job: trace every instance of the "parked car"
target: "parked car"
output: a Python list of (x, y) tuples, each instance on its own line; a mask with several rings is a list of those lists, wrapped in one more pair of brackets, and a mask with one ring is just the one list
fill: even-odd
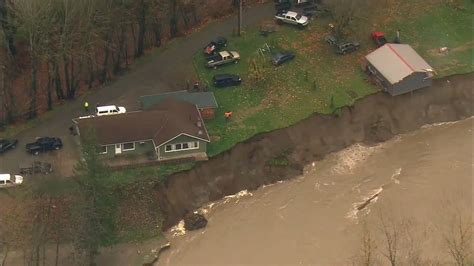
[(292, 5), (290, 0), (275, 0), (275, 10), (276, 8), (277, 12), (280, 12), (291, 9), (291, 7)]
[(376, 31), (371, 33), (371, 36), (375, 43), (377, 47), (381, 47), (382, 46), (388, 42), (384, 35), (384, 34), (385, 33)]
[(19, 164), (20, 174), (26, 175), (39, 174), (47, 174), (53, 172), (53, 169), (51, 163), (36, 161), (28, 163), (21, 163)]
[(284, 12), (280, 12), (275, 15), (275, 20), (279, 23), (285, 23), (295, 25), (302, 27), (304, 27), (308, 25), (309, 21), (308, 17), (304, 16), (293, 11), (282, 11)]
[(242, 81), (239, 75), (233, 74), (218, 74), (213, 76), (213, 82), (214, 86), (219, 87), (224, 87), (233, 86), (241, 84)]
[(335, 36), (333, 35), (329, 35), (325, 37), (325, 41), (330, 45), (333, 46), (337, 45), (338, 42)]
[(294, 59), (295, 56), (294, 53), (290, 52), (279, 52), (272, 56), (272, 64), (276, 66), (278, 66), (282, 64), (287, 61)]
[(0, 139), (0, 154), (2, 154), (11, 149), (14, 149), (16, 146), (18, 142), (18, 140), (14, 139)]
[(209, 43), (209, 44), (205, 46), (203, 50), (205, 54), (209, 55), (213, 54), (223, 48), (227, 46), (227, 39), (223, 37), (217, 37)]
[(298, 6), (307, 5), (311, 4), (313, 2), (310, 0), (295, 0), (295, 4)]
[(19, 175), (9, 174), (0, 174), (0, 188), (4, 188), (13, 187), (19, 185), (23, 183), (23, 177)]
[(349, 53), (351, 53), (359, 49), (360, 45), (358, 42), (354, 42), (348, 41), (350, 42), (344, 42), (337, 45), (336, 46), (336, 53), (342, 55)]
[(342, 41), (338, 40), (336, 36), (332, 35), (329, 35), (325, 37), (325, 41), (331, 46), (335, 48), (336, 53), (342, 55), (356, 51), (360, 46), (361, 45), (357, 42), (349, 41)]
[(26, 151), (34, 155), (38, 155), (40, 153), (52, 150), (58, 150), (62, 148), (63, 144), (60, 138), (50, 137), (41, 137), (43, 138), (38, 138), (35, 142), (26, 144)]
[(100, 106), (96, 107), (96, 115), (99, 116), (106, 115), (110, 115), (126, 113), (126, 108), (121, 106), (109, 105), (107, 106)]
[(214, 55), (207, 58), (207, 64), (206, 62), (207, 67), (214, 68), (215, 70), (218, 66), (231, 63), (236, 63), (240, 60), (240, 56), (238, 52), (234, 51), (223, 51), (219, 52)]

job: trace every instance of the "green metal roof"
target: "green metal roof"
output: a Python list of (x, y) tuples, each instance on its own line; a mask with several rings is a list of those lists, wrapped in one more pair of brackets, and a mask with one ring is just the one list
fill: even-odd
[(169, 92), (160, 94), (150, 95), (141, 96), (139, 99), (142, 109), (145, 110), (149, 109), (155, 105), (161, 102), (167, 98), (171, 98), (191, 103), (197, 105), (198, 108), (217, 108), (218, 105), (214, 96), (213, 92), (189, 92), (185, 90), (181, 90), (183, 91)]

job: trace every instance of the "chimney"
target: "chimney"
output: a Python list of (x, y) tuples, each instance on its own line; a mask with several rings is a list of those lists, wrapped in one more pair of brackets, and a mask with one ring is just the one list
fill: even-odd
[(202, 127), (202, 122), (201, 121), (197, 121), (197, 127), (200, 128)]

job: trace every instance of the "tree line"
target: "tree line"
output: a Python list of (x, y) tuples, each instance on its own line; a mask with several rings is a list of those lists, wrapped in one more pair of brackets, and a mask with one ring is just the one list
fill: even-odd
[(23, 118), (29, 119), (37, 116), (39, 110), (52, 110), (55, 102), (74, 99), (82, 88), (89, 89), (105, 83), (128, 67), (132, 60), (143, 55), (146, 49), (160, 46), (165, 39), (176, 37), (182, 31), (190, 28), (201, 21), (204, 17), (224, 15), (236, 4), (234, 0), (221, 1), (215, 0), (104, 0), (100, 1), (90, 0), (0, 0), (0, 126), (9, 124)]

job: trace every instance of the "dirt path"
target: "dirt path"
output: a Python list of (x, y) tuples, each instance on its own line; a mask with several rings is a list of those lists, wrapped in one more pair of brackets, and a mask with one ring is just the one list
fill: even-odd
[[(211, 39), (218, 35), (229, 36), (236, 24), (236, 17), (231, 17), (212, 23), (204, 29), (189, 36), (176, 40), (175, 44), (154, 56), (144, 59), (145, 63), (132, 72), (114, 81), (109, 85), (99, 89), (85, 97), (92, 107), (95, 103), (124, 105), (128, 110), (138, 110), (138, 96), (176, 90), (181, 90), (185, 88), (186, 80), (192, 79), (194, 75), (192, 62), (194, 53), (203, 47)], [(52, 136), (61, 137), (64, 142), (64, 149), (58, 152), (42, 155), (35, 159), (54, 162), (59, 176), (68, 176), (72, 174), (73, 167), (78, 158), (77, 147), (73, 138), (69, 135), (68, 128), (71, 124), (71, 119), (84, 114), (82, 107), (84, 99), (78, 99), (69, 103), (59, 111), (51, 114), (49, 118), (37, 126), (21, 133), (18, 137), (20, 147), (0, 157), (0, 172), (18, 172), (18, 162), (25, 160), (32, 160), (31, 156), (25, 153), (24, 145), (41, 136)], [(273, 4), (269, 3), (250, 8), (244, 12), (243, 26), (256, 24), (263, 20), (270, 18), (274, 14)]]

